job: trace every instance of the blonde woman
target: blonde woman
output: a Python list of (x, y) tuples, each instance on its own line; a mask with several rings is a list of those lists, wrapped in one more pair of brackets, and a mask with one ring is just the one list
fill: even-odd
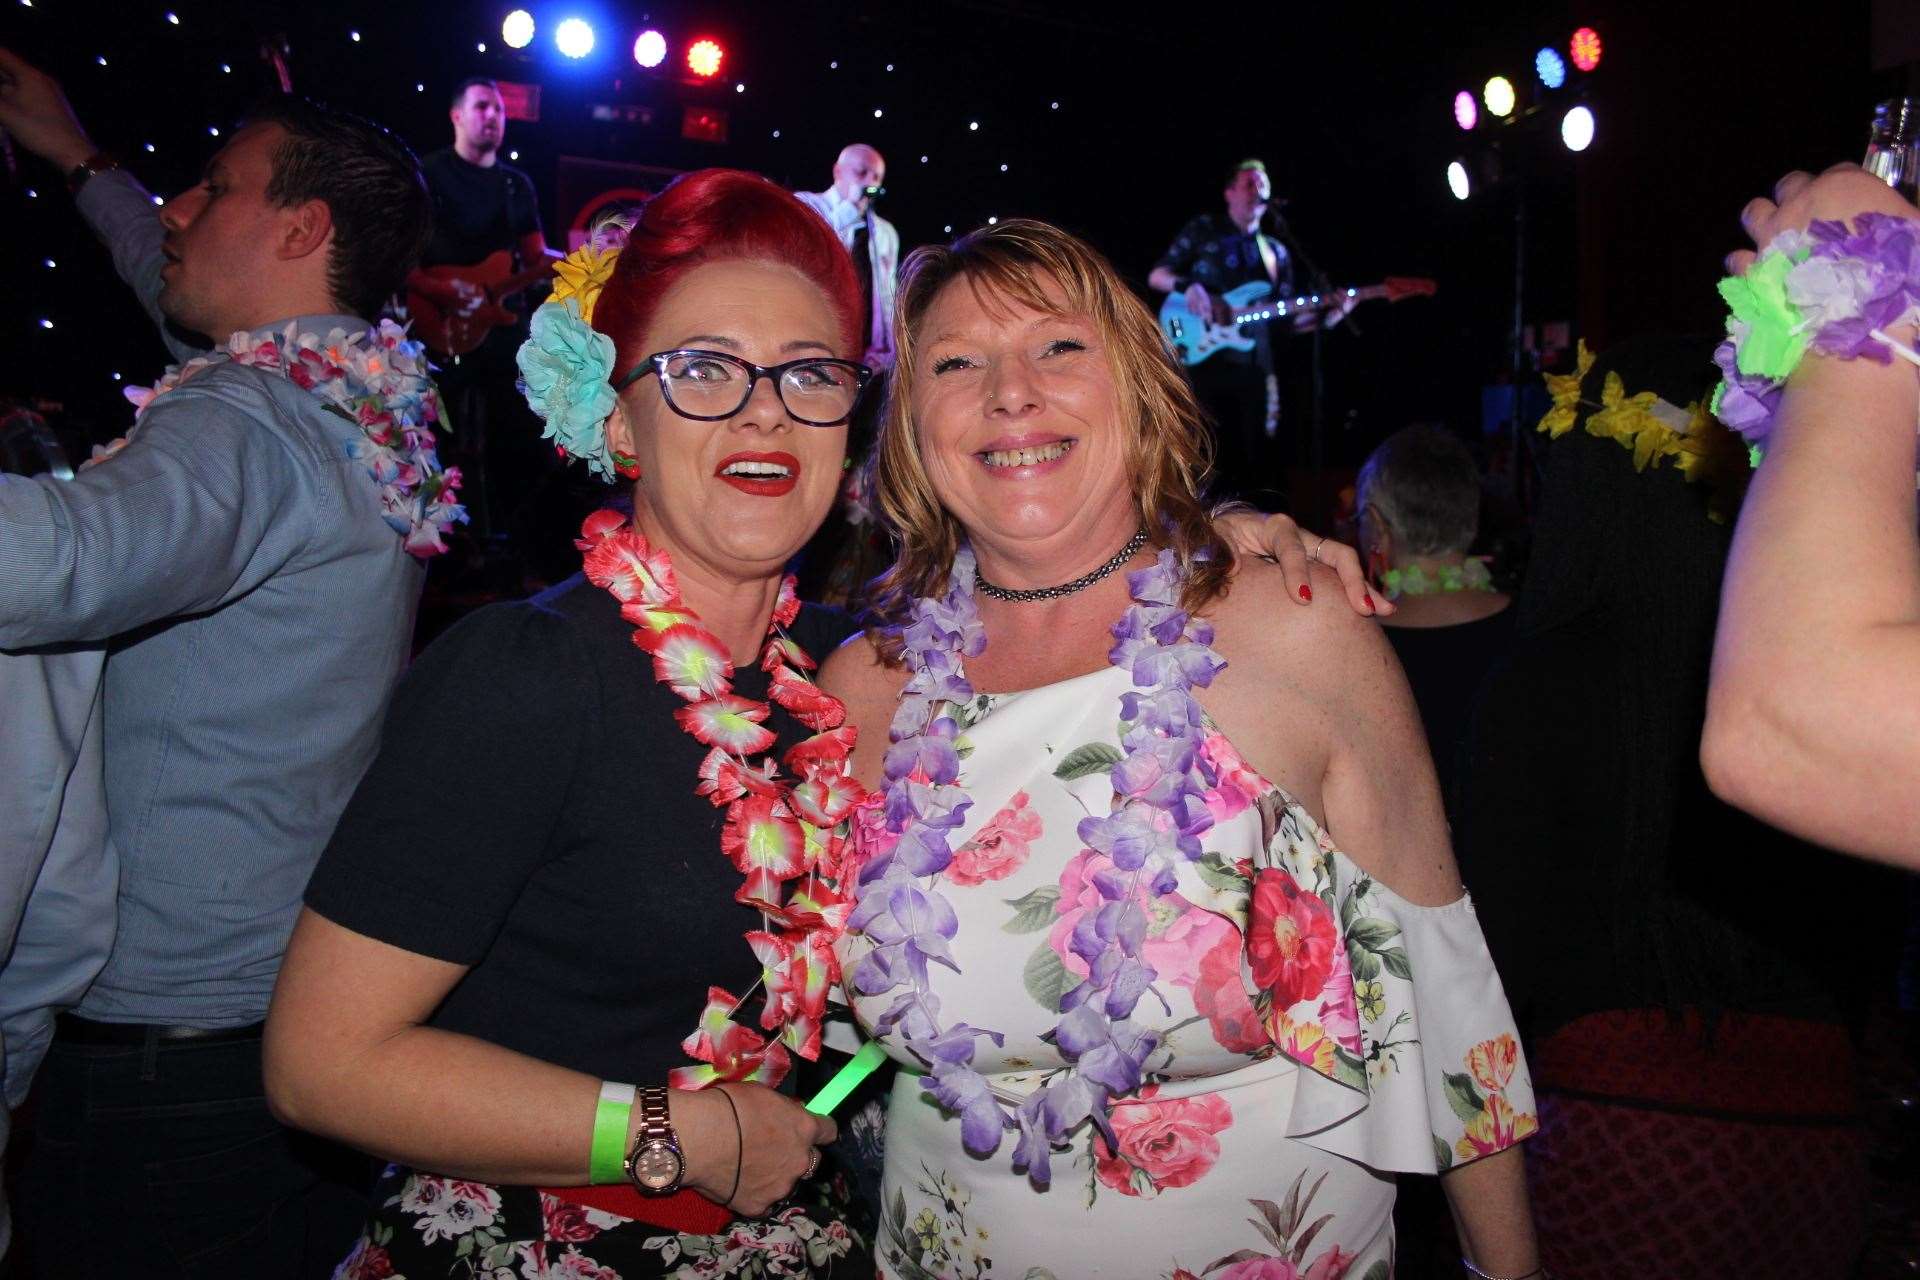
[(852, 766), (881, 799), (858, 815), (858, 889), (841, 957), (855, 1014), (903, 1065), (889, 1107), (879, 1260), (885, 1276), (1387, 1276), (1391, 1267), (1394, 1173), (1442, 1171), (1477, 1273), (1509, 1278), (1539, 1275), (1516, 1141), (1533, 1129), (1531, 1091), (1504, 996), (1453, 865), (1432, 768), (1404, 679), (1376, 627), (1349, 610), (1292, 609), (1276, 569), (1232, 555), (1199, 498), (1207, 438), (1191, 392), (1146, 311), (1093, 249), (1047, 224), (1012, 220), (911, 257), (898, 299), (896, 383), (881, 443), (878, 497), (900, 536), (900, 557), (882, 582), (881, 626), (830, 659), (821, 681), (867, 726)]

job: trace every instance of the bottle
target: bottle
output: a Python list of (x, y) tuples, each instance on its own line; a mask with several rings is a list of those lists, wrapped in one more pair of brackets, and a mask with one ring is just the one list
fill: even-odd
[(1870, 130), (1870, 137), (1863, 164), (1866, 170), (1880, 178), (1910, 201), (1915, 200), (1920, 186), (1920, 98), (1902, 97), (1877, 104)]

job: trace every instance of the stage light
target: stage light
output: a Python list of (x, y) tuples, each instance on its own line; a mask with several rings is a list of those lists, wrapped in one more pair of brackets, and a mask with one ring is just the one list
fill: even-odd
[(1453, 104), (1453, 114), (1455, 122), (1463, 130), (1472, 130), (1478, 121), (1478, 103), (1471, 91), (1463, 90), (1456, 94)]
[(1599, 33), (1591, 27), (1582, 27), (1573, 33), (1569, 45), (1572, 62), (1581, 72), (1591, 72), (1596, 68), (1602, 57), (1602, 42)]
[(1557, 51), (1550, 47), (1543, 47), (1536, 53), (1535, 62), (1536, 73), (1544, 86), (1549, 89), (1559, 89), (1564, 85), (1566, 78), (1566, 63)]
[(1483, 100), (1489, 112), (1496, 117), (1505, 117), (1511, 114), (1515, 107), (1516, 101), (1515, 89), (1511, 82), (1503, 76), (1495, 76), (1487, 81), (1483, 91)]
[(638, 65), (647, 68), (659, 67), (665, 59), (667, 54), (667, 43), (663, 34), (656, 30), (649, 29), (640, 33), (633, 45), (633, 58)]
[(687, 55), (687, 66), (697, 77), (708, 78), (718, 75), (724, 60), (724, 50), (719, 43), (711, 39), (702, 39), (694, 42), (689, 48)]
[(502, 23), (501, 30), (502, 41), (509, 47), (517, 49), (526, 47), (533, 40), (535, 33), (535, 20), (529, 12), (523, 9), (517, 9), (508, 13)]
[(1583, 105), (1570, 109), (1563, 117), (1560, 128), (1562, 140), (1569, 150), (1576, 152), (1585, 151), (1593, 141), (1595, 130), (1595, 119), (1589, 108)]
[(1447, 171), (1447, 179), (1450, 190), (1457, 200), (1466, 201), (1471, 193), (1471, 184), (1467, 168), (1461, 160), (1456, 159), (1448, 164)]
[(591, 52), (595, 43), (595, 34), (589, 23), (577, 17), (563, 20), (556, 29), (555, 36), (556, 46), (563, 55), (573, 59), (583, 58)]
[(361, 42), (362, 37), (359, 31), (355, 30), (350, 32), (350, 37), (351, 41), (357, 43)]

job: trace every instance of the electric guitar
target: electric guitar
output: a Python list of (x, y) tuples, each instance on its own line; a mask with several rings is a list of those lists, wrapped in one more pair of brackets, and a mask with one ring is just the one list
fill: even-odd
[(500, 249), (471, 267), (448, 264), (423, 269), (424, 274), (438, 280), (450, 282), (468, 292), (472, 305), (465, 309), (451, 307), (409, 287), (406, 306), (412, 321), (411, 336), (426, 343), (431, 352), (447, 357), (463, 355), (476, 349), (494, 327), (516, 323), (517, 316), (502, 304), (512, 296), (552, 275), (552, 263), (544, 258), (519, 273), (513, 272), (511, 252)]
[(1272, 286), (1260, 281), (1249, 282), (1220, 295), (1234, 316), (1231, 323), (1221, 324), (1189, 312), (1184, 292), (1169, 293), (1158, 314), (1161, 331), (1184, 365), (1194, 367), (1222, 349), (1253, 350), (1256, 339), (1246, 331), (1250, 326), (1303, 313), (1330, 309), (1344, 299), (1366, 301), (1384, 298), (1396, 302), (1406, 297), (1434, 295), (1438, 286), (1430, 278), (1388, 277), (1380, 284), (1342, 289), (1326, 295), (1305, 295), (1283, 300), (1271, 300)]

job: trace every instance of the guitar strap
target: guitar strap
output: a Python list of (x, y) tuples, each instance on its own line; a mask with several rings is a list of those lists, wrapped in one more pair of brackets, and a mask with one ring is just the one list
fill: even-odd
[(1274, 242), (1260, 232), (1255, 231), (1255, 240), (1264, 269), (1269, 283), (1277, 286), (1279, 281), (1279, 258)]

